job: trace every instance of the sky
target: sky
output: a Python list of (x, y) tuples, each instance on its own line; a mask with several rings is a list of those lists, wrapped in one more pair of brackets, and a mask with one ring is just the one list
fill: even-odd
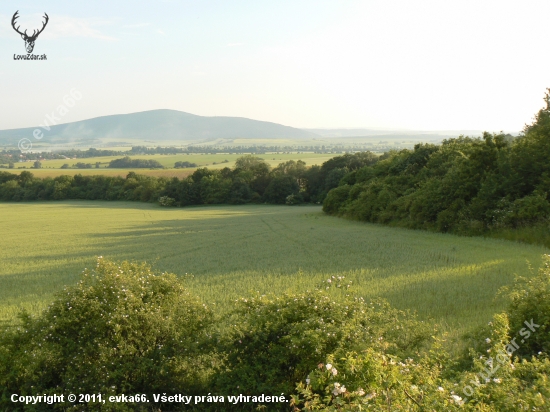
[[(81, 97), (55, 122), (64, 123), (101, 116), (157, 109), (173, 109), (205, 116), (238, 116), (303, 128), (376, 128), (422, 130), (484, 130), (492, 132), (521, 130), (543, 106), (544, 93), (550, 86), (550, 46), (548, 34), (550, 0), (517, 1), (329, 0), (234, 0), (148, 0), (86, 1), (76, 0), (22, 1), (2, 0), (0, 9), (0, 129), (37, 126), (58, 109), (72, 89)], [(48, 56), (44, 61), (14, 60), (14, 55), (26, 55), (24, 42), (11, 26), (12, 15), (18, 10), (21, 29), (39, 29), (45, 12), (50, 20), (37, 39), (33, 53)]]

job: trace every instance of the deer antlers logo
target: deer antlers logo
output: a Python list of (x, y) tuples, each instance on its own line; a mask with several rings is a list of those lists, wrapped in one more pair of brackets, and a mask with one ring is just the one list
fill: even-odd
[(21, 35), (22, 39), (25, 41), (25, 45), (26, 49), (29, 54), (33, 52), (34, 47), (36, 39), (46, 26), (49, 20), (48, 14), (44, 13), (45, 22), (43, 22), (43, 27), (39, 30), (34, 30), (32, 35), (30, 37), (27, 33), (26, 29), (24, 33), (19, 30), (20, 25), (16, 27), (16, 20), (19, 16), (17, 11), (13, 16), (12, 21), (12, 26), (17, 33)]

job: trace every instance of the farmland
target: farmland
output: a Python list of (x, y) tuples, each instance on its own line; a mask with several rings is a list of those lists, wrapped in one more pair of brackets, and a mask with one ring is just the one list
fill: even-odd
[(325, 215), (319, 206), (278, 206), (256, 205), (199, 207), (164, 209), (157, 205), (125, 202), (64, 201), (14, 204), (0, 204), (0, 223), (5, 235), (0, 250), (0, 317), (4, 322), (12, 319), (21, 307), (36, 313), (47, 306), (54, 294), (68, 284), (74, 284), (84, 268), (94, 267), (97, 255), (114, 260), (148, 261), (157, 270), (189, 275), (187, 282), (190, 289), (204, 300), (224, 310), (237, 298), (255, 293), (305, 292), (321, 285), (333, 276), (345, 276), (345, 282), (351, 282), (350, 291), (368, 298), (383, 297), (396, 307), (416, 310), (422, 319), (433, 319), (443, 324), (443, 328), (458, 333), (489, 321), (494, 313), (502, 308), (502, 302), (493, 298), (500, 287), (511, 283), (515, 275), (529, 275), (528, 263), (537, 268), (545, 248), (499, 240), (430, 233), (349, 221)]
[[(179, 161), (185, 161), (196, 164), (200, 167), (207, 167), (211, 169), (220, 169), (226, 167), (234, 168), (235, 162), (243, 154), (205, 154), (149, 155), (140, 155), (130, 156), (134, 159), (156, 160), (166, 168), (164, 169), (139, 169), (140, 174), (159, 177), (185, 177), (192, 173), (197, 168), (174, 169), (174, 164)], [(125, 176), (134, 169), (121, 169), (107, 168), (109, 162), (122, 156), (106, 156), (89, 158), (42, 160), (42, 169), (31, 169), (32, 173), (38, 177), (54, 177), (62, 175), (73, 175), (79, 173), (83, 175), (90, 175)], [(324, 154), (292, 152), (293, 153), (270, 153), (259, 155), (272, 167), (289, 160), (304, 160), (308, 166), (319, 165), (335, 156), (331, 154)], [(19, 173), (24, 169), (32, 168), (33, 162), (16, 163), (14, 169), (2, 169), (15, 173)], [(78, 169), (71, 167), (78, 162), (91, 164), (94, 168), (90, 169)], [(65, 164), (72, 168), (66, 169), (60, 169)], [(100, 169), (95, 168), (96, 162), (100, 162)]]

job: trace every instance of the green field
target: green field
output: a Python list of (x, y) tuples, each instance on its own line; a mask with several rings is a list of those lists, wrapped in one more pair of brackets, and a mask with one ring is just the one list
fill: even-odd
[(54, 293), (67, 284), (74, 284), (85, 267), (93, 267), (97, 256), (118, 260), (148, 261), (159, 271), (195, 275), (189, 281), (189, 287), (206, 301), (227, 308), (235, 298), (257, 292), (309, 291), (332, 276), (343, 276), (354, 285), (348, 290), (369, 298), (384, 296), (396, 307), (415, 309), (423, 319), (433, 318), (447, 330), (459, 332), (489, 321), (493, 313), (502, 308), (502, 301), (493, 299), (499, 287), (511, 283), (515, 274), (528, 275), (528, 261), (536, 269), (546, 248), (492, 239), (461, 237), (358, 223), (324, 215), (318, 206), (276, 206), (258, 205), (202, 207), (165, 209), (151, 204), (116, 202), (63, 201), (35, 203), (0, 203), (0, 220), (4, 235), (0, 246), (0, 320), (10, 320), (22, 307), (36, 312), (46, 307)]
[[(14, 169), (3, 169), (15, 173), (20, 173), (22, 168), (30, 169), (32, 173), (39, 177), (53, 177), (61, 175), (80, 173), (84, 175), (94, 175), (98, 174), (126, 176), (129, 171), (135, 171), (139, 173), (153, 176), (182, 177), (187, 176), (197, 168), (179, 169), (173, 169), (175, 163), (179, 161), (185, 161), (196, 164), (200, 167), (207, 167), (211, 169), (220, 169), (226, 167), (233, 168), (237, 159), (244, 154), (190, 154), (164, 155), (157, 154), (153, 155), (135, 155), (130, 158), (137, 159), (156, 160), (164, 166), (166, 170), (136, 169), (115, 169), (107, 168), (109, 162), (122, 156), (111, 156), (76, 159), (66, 159), (42, 160), (42, 169), (31, 169), (33, 162), (16, 163)], [(291, 153), (272, 153), (257, 155), (268, 163), (271, 167), (275, 167), (280, 163), (290, 160), (304, 160), (307, 166), (320, 165), (335, 156), (334, 154), (324, 154), (293, 152)], [(71, 167), (78, 162), (91, 164), (95, 167), (91, 169), (60, 169), (65, 163)], [(100, 163), (100, 169), (95, 168), (96, 161)]]

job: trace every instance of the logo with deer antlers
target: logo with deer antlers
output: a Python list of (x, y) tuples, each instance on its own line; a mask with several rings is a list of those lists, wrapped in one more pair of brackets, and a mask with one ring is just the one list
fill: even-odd
[(44, 30), (49, 20), (48, 14), (44, 13), (45, 22), (43, 22), (43, 27), (39, 30), (34, 30), (32, 35), (28, 35), (26, 29), (23, 33), (19, 30), (20, 26), (16, 26), (16, 20), (19, 16), (17, 11), (13, 16), (12, 21), (12, 26), (17, 33), (21, 35), (22, 38), (25, 42), (25, 46), (28, 54), (32, 53), (34, 48), (35, 42), (40, 33)]

